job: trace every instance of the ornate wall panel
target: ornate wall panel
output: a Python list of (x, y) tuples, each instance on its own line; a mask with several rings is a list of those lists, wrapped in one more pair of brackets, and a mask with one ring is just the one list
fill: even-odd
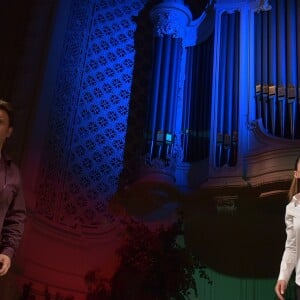
[(138, 146), (136, 141), (142, 130), (141, 122), (145, 111), (144, 105), (147, 93), (147, 82), (149, 74), (149, 48), (144, 40), (151, 39), (151, 27), (144, 31), (137, 27), (145, 6), (146, 0), (128, 1), (90, 1), (72, 0), (67, 30), (65, 35), (64, 48), (55, 90), (43, 162), (41, 166), (37, 192), (38, 196), (37, 211), (43, 217), (68, 229), (82, 231), (98, 230), (111, 222), (111, 218), (106, 212), (105, 208), (107, 201), (117, 189), (121, 172), (128, 174), (130, 165), (124, 167), (123, 160), (130, 161), (125, 157), (136, 157)]

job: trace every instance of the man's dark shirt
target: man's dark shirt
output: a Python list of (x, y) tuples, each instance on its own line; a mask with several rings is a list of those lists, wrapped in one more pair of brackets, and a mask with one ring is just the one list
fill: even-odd
[(3, 155), (0, 161), (0, 231), (1, 235), (0, 240), (0, 253), (8, 256), (11, 258), (14, 256), (15, 252), (19, 245), (24, 229), (25, 212), (26, 214), (25, 204), (21, 182), (20, 173), (18, 168), (10, 159)]

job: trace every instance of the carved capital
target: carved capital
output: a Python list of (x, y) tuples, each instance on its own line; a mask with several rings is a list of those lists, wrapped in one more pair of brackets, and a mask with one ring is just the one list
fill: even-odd
[(161, 37), (164, 35), (169, 35), (175, 38), (183, 38), (186, 36), (187, 26), (192, 19), (191, 13), (186, 6), (175, 3), (163, 3), (156, 6), (151, 12), (151, 19), (154, 25), (154, 35)]

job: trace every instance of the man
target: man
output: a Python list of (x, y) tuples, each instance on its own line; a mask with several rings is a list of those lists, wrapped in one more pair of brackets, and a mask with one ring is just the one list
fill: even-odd
[(0, 100), (0, 276), (5, 275), (11, 266), (11, 261), (18, 247), (24, 230), (25, 210), (25, 203), (24, 201), (20, 175), (18, 167), (6, 156), (3, 150), (3, 147), (7, 138), (11, 136), (13, 129), (13, 113), (11, 105), (7, 101)]

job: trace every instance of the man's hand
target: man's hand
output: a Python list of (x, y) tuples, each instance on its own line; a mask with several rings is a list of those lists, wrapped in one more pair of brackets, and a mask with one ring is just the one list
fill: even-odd
[(287, 287), (287, 282), (284, 280), (278, 280), (275, 287), (275, 291), (278, 297), (278, 299), (282, 300), (286, 299), (283, 296)]
[(4, 254), (0, 254), (0, 276), (2, 276), (6, 274), (9, 269), (11, 265), (11, 261), (10, 257)]

